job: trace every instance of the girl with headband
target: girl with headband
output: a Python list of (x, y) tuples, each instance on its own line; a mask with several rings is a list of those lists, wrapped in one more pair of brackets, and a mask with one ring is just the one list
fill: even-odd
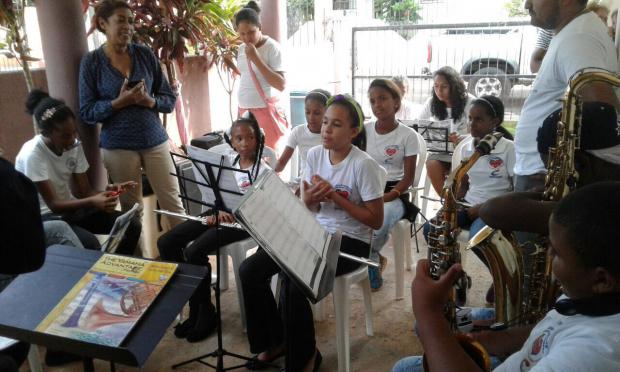
[[(329, 98), (321, 132), (322, 146), (316, 146), (309, 150), (303, 185), (302, 198), (307, 207), (314, 212), (319, 223), (329, 232), (341, 231), (343, 235), (340, 250), (353, 255), (368, 257), (370, 252), (370, 240), (373, 229), (378, 229), (383, 222), (383, 192), (386, 172), (364, 150), (364, 117), (359, 104), (351, 96), (337, 95)], [(271, 276), (280, 271), (277, 265), (262, 249), (245, 260), (240, 269), (247, 315), (247, 332), (251, 350), (257, 354), (247, 367), (251, 369), (267, 368), (269, 363), (286, 354), (286, 371), (317, 371), (323, 358), (316, 346), (313, 317), (310, 305), (306, 297), (287, 276), (283, 277), (282, 320), (269, 286)], [(359, 267), (359, 263), (346, 259), (338, 259), (336, 276), (351, 272)]]
[[(478, 215), (481, 206), (485, 201), (513, 190), (513, 183), (515, 156), (513, 137), (501, 124), (504, 119), (504, 106), (501, 100), (494, 96), (486, 95), (473, 100), (468, 116), (471, 135), (466, 137), (454, 152), (460, 152), (462, 160), (470, 157), (478, 143), (483, 137), (494, 132), (501, 132), (503, 136), (492, 151), (487, 155), (481, 157), (467, 173), (467, 177), (463, 181), (460, 192), (456, 195), (457, 199), (464, 200), (467, 206), (459, 211), (457, 217), (457, 226), (469, 229), (470, 240), (486, 224)], [(464, 288), (458, 292), (461, 302), (465, 303), (466, 289)], [(428, 235), (429, 226), (427, 222), (424, 227), (424, 236)], [(490, 293), (487, 299), (491, 300)]]
[(322, 89), (316, 89), (309, 92), (305, 98), (305, 113), (307, 124), (294, 127), (291, 132), (286, 146), (275, 168), (276, 173), (283, 170), (293, 154), (295, 148), (298, 148), (299, 154), (299, 168), (302, 172), (305, 167), (308, 150), (313, 147), (321, 144), (321, 137), (320, 135), (323, 119), (326, 109), (327, 100), (331, 97), (330, 93)]

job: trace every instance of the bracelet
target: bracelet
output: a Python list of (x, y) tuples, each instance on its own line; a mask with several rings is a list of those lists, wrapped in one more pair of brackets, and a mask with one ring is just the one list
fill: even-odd
[(399, 197), (401, 194), (402, 193), (398, 190), (394, 188), (392, 189), (391, 190), (391, 191), (395, 191), (397, 193), (397, 197)]

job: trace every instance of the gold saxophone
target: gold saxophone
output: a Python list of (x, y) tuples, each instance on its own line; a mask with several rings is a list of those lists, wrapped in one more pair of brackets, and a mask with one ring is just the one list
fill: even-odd
[[(454, 264), (461, 262), (460, 246), (456, 239), (460, 230), (457, 224), (457, 204), (456, 195), (460, 187), (462, 179), (480, 157), (490, 153), (502, 136), (502, 133), (493, 133), (484, 137), (477, 146), (475, 151), (470, 158), (460, 164), (450, 175), (444, 185), (441, 196), (442, 206), (438, 213), (430, 222), (430, 229), (428, 237), (428, 256), (431, 277), (436, 280)], [(452, 291), (445, 309), (445, 315), (451, 326), (452, 331), (457, 334), (457, 338), (464, 349), (476, 362), (480, 367), (487, 371), (491, 368), (489, 355), (479, 343), (470, 340), (458, 333), (455, 299), (455, 292)], [(467, 281), (465, 274), (460, 280)]]
[[(538, 239), (534, 252), (528, 255), (528, 270), (524, 270), (523, 250), (517, 243), (513, 233), (505, 234), (501, 231), (486, 226), (470, 240), (468, 247), (482, 254), (488, 262), (495, 289), (495, 301), (496, 323), (508, 325), (521, 325), (535, 323), (542, 318), (556, 298), (558, 288), (552, 280), (551, 261), (548, 255), (548, 245), (545, 238)], [(563, 99), (561, 119), (557, 124), (556, 144), (554, 148), (550, 148), (544, 190), (542, 199), (546, 201), (558, 201), (576, 187), (579, 176), (575, 168), (575, 150), (580, 149), (580, 142), (582, 99), (578, 93), (584, 85), (596, 82), (602, 82), (620, 87), (620, 76), (601, 70), (584, 69), (577, 72), (571, 80)]]

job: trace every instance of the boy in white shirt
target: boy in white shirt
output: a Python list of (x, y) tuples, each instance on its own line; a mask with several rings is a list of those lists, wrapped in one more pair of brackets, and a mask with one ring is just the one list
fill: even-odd
[[(617, 222), (620, 218), (620, 182), (601, 182), (576, 190), (561, 200), (556, 207), (549, 221), (549, 226), (553, 274), (560, 284), (565, 294), (537, 325), (510, 328), (502, 331), (489, 331), (470, 334), (472, 338), (480, 343), (490, 354), (500, 356), (511, 355), (494, 371), (620, 371), (620, 338), (616, 335), (620, 321), (620, 260), (617, 239)], [(418, 265), (416, 276), (412, 284), (413, 309), (418, 325), (418, 332), (431, 371), (476, 371), (480, 369), (457, 342), (442, 314), (443, 307), (455, 280), (461, 273), (461, 265), (454, 265), (436, 282), (430, 277), (428, 260), (421, 260)], [(419, 359), (412, 357), (401, 360), (395, 366), (393, 372), (416, 371), (421, 364)]]

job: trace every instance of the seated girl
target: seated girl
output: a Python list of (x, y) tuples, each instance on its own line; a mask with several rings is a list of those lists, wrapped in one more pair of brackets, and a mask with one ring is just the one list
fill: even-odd
[(380, 263), (380, 268), (369, 267), (369, 275), (372, 290), (378, 290), (382, 286), (383, 280), (381, 275), (388, 259), (381, 255), (380, 251), (387, 242), (389, 233), (394, 225), (405, 216), (410, 217), (411, 211), (416, 209), (408, 200), (406, 192), (411, 186), (414, 178), (417, 155), (419, 151), (418, 139), (414, 130), (397, 121), (395, 116), (402, 104), (400, 90), (391, 80), (383, 79), (375, 79), (370, 84), (368, 94), (372, 110), (377, 120), (366, 124), (367, 145), (366, 152), (380, 165), (387, 170), (387, 184), (385, 188), (383, 197), (384, 205), (384, 216), (382, 228), (374, 232), (371, 254), (370, 258)]
[[(220, 226), (220, 230), (216, 236), (214, 217), (208, 217), (204, 224), (196, 221), (185, 221), (164, 234), (159, 238), (157, 243), (161, 258), (168, 261), (183, 262), (206, 266), (208, 273), (195, 291), (189, 301), (190, 310), (188, 319), (176, 327), (174, 334), (180, 338), (185, 338), (190, 342), (197, 342), (204, 339), (216, 329), (216, 312), (211, 300), (210, 288), (211, 278), (211, 268), (207, 255), (214, 252), (217, 247), (217, 241), (222, 246), (249, 238), (247, 231), (235, 228)], [(235, 172), (235, 176), (241, 192), (246, 192), (252, 183), (268, 166), (257, 159), (261, 159), (264, 145), (264, 137), (253, 114), (246, 112), (243, 116), (235, 121), (232, 125), (230, 138), (225, 136), (226, 140), (236, 152), (230, 154), (233, 167), (248, 171), (250, 175)], [(234, 216), (226, 212), (219, 211), (219, 221), (229, 223), (236, 222)]]
[(296, 147), (298, 147), (299, 155), (299, 168), (302, 172), (305, 168), (308, 150), (313, 147), (321, 144), (320, 132), (326, 108), (326, 102), (332, 94), (322, 89), (316, 89), (309, 92), (305, 98), (305, 113), (307, 124), (294, 127), (291, 132), (286, 146), (275, 167), (275, 172), (281, 172), (289, 161)]
[[(368, 257), (370, 252), (370, 240), (373, 229), (379, 229), (383, 220), (383, 191), (386, 172), (364, 151), (363, 114), (359, 105), (351, 96), (335, 95), (328, 100), (327, 109), (321, 130), (322, 145), (310, 149), (305, 170), (302, 197), (307, 207), (314, 212), (319, 223), (329, 232), (341, 231), (343, 235), (340, 250), (358, 256)], [(260, 249), (245, 260), (240, 269), (240, 275), (243, 287), (247, 318), (247, 332), (251, 351), (258, 354), (245, 366), (250, 369), (261, 369), (269, 367), (269, 363), (286, 354), (286, 371), (318, 371), (322, 358), (316, 347), (313, 318), (309, 302), (305, 296), (288, 277), (284, 276), (281, 301), (282, 313), (278, 312), (275, 300), (269, 285), (271, 277), (281, 270), (264, 250)], [(346, 259), (338, 259), (336, 276), (351, 272), (359, 267), (359, 263)]]
[[(62, 219), (70, 225), (84, 247), (91, 249), (100, 249), (100, 244), (94, 234), (105, 234), (109, 233), (116, 219), (122, 213), (115, 210), (120, 192), (135, 186), (133, 182), (108, 185), (105, 191), (95, 191), (91, 186), (86, 173), (89, 167), (81, 144), (76, 138), (75, 114), (64, 102), (51, 97), (47, 93), (34, 89), (29, 95), (26, 104), (27, 111), (33, 115), (41, 133), (24, 144), (16, 158), (16, 169), (28, 176), (35, 184), (38, 191), (42, 217), (44, 221)], [(132, 255), (135, 250), (141, 231), (141, 223), (134, 218), (128, 227), (116, 253)]]
[[(451, 119), (453, 123), (452, 127), (453, 131), (449, 135), (448, 139), (455, 145), (466, 136), (469, 132), (467, 124), (467, 114), (472, 101), (475, 97), (467, 93), (464, 82), (460, 74), (451, 67), (445, 66), (436, 71), (433, 75), (434, 83), (432, 95), (425, 103), (423, 109), (418, 115), (418, 119), (432, 120), (442, 120)], [(435, 191), (440, 194), (444, 181), (450, 170), (451, 164), (451, 155), (443, 153), (429, 154), (426, 164), (427, 173)]]
[[(497, 143), (495, 147), (490, 153), (479, 158), (462, 181), (462, 186), (456, 196), (457, 200), (464, 200), (464, 207), (458, 211), (457, 218), (458, 227), (469, 228), (469, 236), (470, 240), (486, 224), (479, 216), (479, 210), (483, 203), (490, 199), (509, 192), (513, 190), (513, 172), (515, 161), (515, 153), (512, 135), (501, 125), (504, 117), (504, 106), (501, 100), (495, 96), (486, 95), (473, 100), (468, 116), (471, 129), (471, 136), (466, 137), (456, 150), (461, 152), (461, 158), (466, 159), (470, 157), (478, 143), (483, 137), (494, 132), (500, 132), (504, 135)], [(465, 288), (457, 292), (460, 302), (465, 303)], [(424, 235), (427, 240), (430, 227), (428, 221), (424, 226)], [(484, 257), (479, 257), (486, 263)]]

